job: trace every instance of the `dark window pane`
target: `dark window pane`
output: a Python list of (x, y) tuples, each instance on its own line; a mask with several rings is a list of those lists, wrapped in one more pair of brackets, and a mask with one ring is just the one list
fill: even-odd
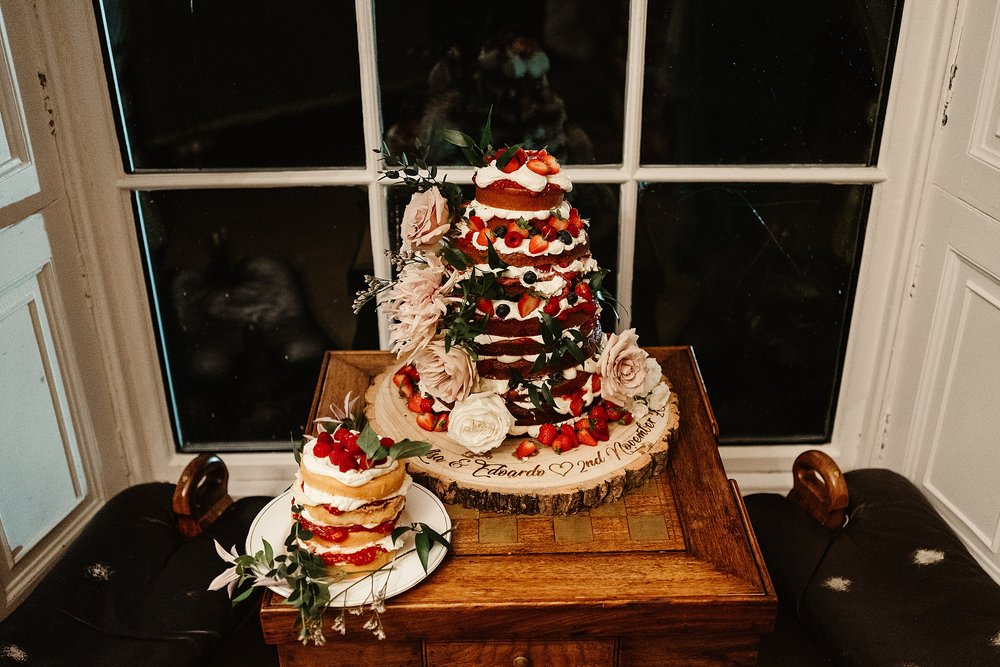
[(796, 163), (873, 164), (888, 87), (901, 0), (865, 0), (858, 2), (802, 2), (795, 0), (766, 0), (677, 2), (650, 0), (647, 28), (641, 160), (644, 164), (745, 164)]
[(164, 376), (182, 448), (195, 449), (213, 443), (258, 442), (260, 447), (285, 447), (302, 433), (324, 349), (378, 349), (377, 321), (372, 311), (355, 316), (351, 309), (355, 291), (363, 287), (363, 275), (372, 272), (366, 188), (358, 187), (251, 190), (214, 190), (141, 192), (137, 194), (141, 238), (145, 243), (156, 322), (165, 366)]
[[(412, 148), (415, 136), (428, 141), (434, 129), (445, 127), (462, 130), (477, 138), (492, 105), (494, 145), (523, 143), (532, 148), (546, 147), (564, 163), (620, 163), (622, 159), (623, 115), (629, 3), (620, 0), (599, 2), (513, 1), (500, 4), (455, 2), (417, 3), (394, 0), (376, 1), (376, 24), (383, 121), (389, 143), (396, 150)], [(467, 164), (458, 151), (444, 144), (436, 146), (431, 158), (440, 164)]]
[(101, 0), (106, 20), (106, 35), (124, 118), (123, 150), (136, 170), (318, 167), (363, 165), (365, 156), (359, 78), (357, 32), (353, 3), (304, 0), (291, 5), (260, 0), (212, 0), (208, 2), (129, 0)]
[(641, 187), (638, 208), (632, 319), (644, 344), (693, 344), (725, 442), (824, 442), (830, 438), (871, 186), (821, 185), (658, 184)]

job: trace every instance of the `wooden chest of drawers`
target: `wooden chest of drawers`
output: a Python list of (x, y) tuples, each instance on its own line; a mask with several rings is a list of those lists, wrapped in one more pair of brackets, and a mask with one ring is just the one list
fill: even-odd
[[(658, 358), (680, 399), (681, 425), (666, 472), (627, 494), (623, 500), (567, 517), (507, 516), (448, 506), (455, 528), (452, 538), (455, 551), (424, 583), (386, 602), (384, 618), (388, 639), (380, 642), (362, 629), (360, 618), (349, 616), (347, 636), (330, 635), (324, 647), (304, 646), (297, 641), (296, 612), (271, 593), (266, 593), (260, 613), (267, 643), (277, 644), (282, 665), (424, 665), (436, 667), (464, 665), (534, 666), (755, 664), (759, 636), (772, 628), (777, 602), (735, 483), (726, 480), (717, 449), (717, 429), (692, 352), (687, 348), (647, 348)], [(313, 407), (313, 418), (351, 388), (357, 393), (393, 358), (385, 352), (328, 352)]]

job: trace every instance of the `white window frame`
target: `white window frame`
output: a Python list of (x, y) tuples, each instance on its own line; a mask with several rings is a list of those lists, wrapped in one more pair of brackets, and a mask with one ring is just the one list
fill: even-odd
[[(809, 166), (725, 166), (719, 167), (639, 166), (643, 72), (637, 67), (627, 70), (623, 164), (609, 167), (573, 167), (572, 176), (575, 182), (620, 184), (618, 298), (629, 311), (638, 186), (639, 182), (718, 182), (868, 184), (874, 185), (832, 440), (826, 445), (727, 446), (719, 448), (728, 472), (746, 491), (788, 489), (792, 459), (804, 449), (820, 448), (837, 458), (845, 469), (878, 461), (884, 418), (882, 408), (888, 366), (912, 248), (912, 228), (927, 161), (927, 152), (942, 95), (950, 32), (958, 0), (927, 4), (912, 0), (905, 6), (877, 167)], [(127, 174), (122, 168), (112, 106), (108, 98), (98, 31), (91, 4), (37, 0), (36, 11), (48, 34), (46, 56), (57, 114), (58, 141), (68, 164), (64, 178), (84, 230), (80, 239), (82, 263), (94, 279), (94, 314), (99, 326), (109, 383), (115, 388), (121, 443), (134, 454), (128, 462), (134, 481), (175, 478), (191, 456), (175, 451), (140, 258), (131, 199), (133, 191), (350, 185), (368, 187), (371, 236), (376, 274), (388, 277), (389, 265), (381, 250), (389, 246), (384, 183), (378, 180), (376, 155), (368, 150), (364, 168), (258, 172)], [(285, 453), (227, 453), (234, 494), (274, 494), (286, 488), (295, 465)], [(381, 143), (373, 1), (356, 0), (365, 142), (372, 147)], [(630, 1), (629, 62), (644, 62), (646, 0)], [(452, 182), (470, 183), (471, 169), (442, 170)], [(380, 322), (380, 342), (387, 346), (385, 321)]]

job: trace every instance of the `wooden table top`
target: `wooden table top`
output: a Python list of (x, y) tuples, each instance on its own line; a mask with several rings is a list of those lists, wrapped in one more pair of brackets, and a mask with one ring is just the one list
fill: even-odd
[[(727, 481), (717, 447), (718, 430), (692, 351), (686, 347), (645, 348), (659, 360), (680, 399), (680, 428), (665, 472), (643, 487), (629, 492), (621, 501), (565, 517), (515, 516), (483, 513), (449, 505), (455, 528), (452, 539), (455, 550), (421, 585), (387, 601), (385, 619), (389, 639), (429, 640), (591, 638), (669, 633), (671, 628), (691, 632), (760, 634), (772, 628), (777, 602), (735, 483)], [(394, 359), (384, 352), (327, 352), (309, 422), (340, 402), (348, 389), (362, 396), (370, 379)], [(267, 592), (260, 612), (267, 643), (296, 642), (295, 610), (280, 603), (281, 597)], [(361, 641), (372, 635), (352, 627), (348, 637)]]

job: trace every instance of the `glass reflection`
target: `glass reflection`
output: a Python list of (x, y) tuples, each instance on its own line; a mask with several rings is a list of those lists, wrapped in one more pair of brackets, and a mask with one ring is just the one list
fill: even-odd
[[(491, 107), (494, 145), (522, 143), (531, 148), (546, 147), (564, 163), (617, 163), (621, 162), (628, 4), (622, 0), (610, 2), (513, 2), (472, 4), (461, 2), (415, 3), (398, 0), (378, 0), (375, 5), (383, 118), (387, 141), (394, 150), (412, 150), (416, 137), (427, 143), (437, 128), (455, 128), (477, 137)], [(446, 144), (435, 145), (430, 159), (439, 164), (465, 165), (461, 153)]]
[(640, 191), (635, 249), (632, 321), (646, 344), (693, 344), (720, 427), (722, 440), (727, 443), (824, 442), (830, 437), (871, 188), (859, 185), (646, 184)]
[(353, 293), (364, 286), (363, 275), (372, 272), (366, 189), (342, 187), (263, 190), (137, 192), (141, 239), (145, 247), (152, 302), (175, 428), (183, 450), (226, 448), (227, 443), (249, 443), (263, 449), (288, 447), (291, 439), (301, 435), (325, 349), (378, 349), (377, 324), (373, 313), (352, 314)]
[(860, 0), (856, 2), (807, 3), (785, 0), (704, 1), (679, 3), (667, 0), (650, 0), (646, 36), (641, 161), (645, 164), (776, 164), (780, 163), (875, 164), (881, 119), (887, 97), (901, 0)]
[(357, 32), (353, 3), (302, 0), (291, 5), (257, 0), (217, 0), (150, 3), (146, 0), (101, 0), (99, 5), (108, 56), (108, 75), (112, 98), (117, 100), (124, 162), (126, 170), (291, 168), (300, 167), (363, 166), (366, 147), (363, 140)]

